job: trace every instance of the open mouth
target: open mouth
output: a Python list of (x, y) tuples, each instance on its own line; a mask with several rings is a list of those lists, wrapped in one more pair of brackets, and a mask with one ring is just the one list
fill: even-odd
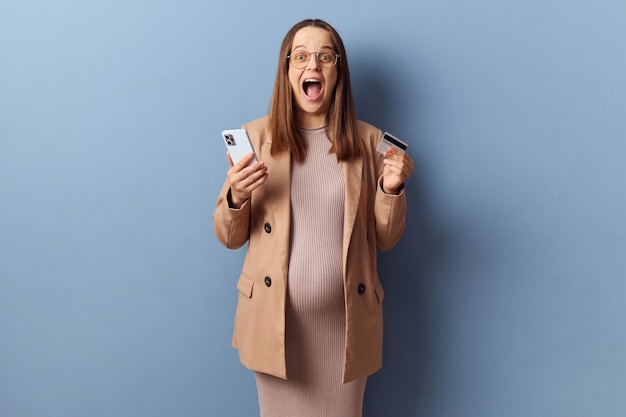
[(304, 81), (303, 86), (303, 90), (306, 97), (313, 100), (319, 98), (322, 92), (322, 85), (321, 81), (317, 79), (313, 79), (309, 78)]

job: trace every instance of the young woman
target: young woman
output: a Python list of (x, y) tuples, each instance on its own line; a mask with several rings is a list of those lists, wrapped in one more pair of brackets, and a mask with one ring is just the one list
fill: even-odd
[(243, 364), (255, 372), (262, 417), (361, 417), (366, 377), (381, 368), (382, 348), (382, 303), (384, 294), (376, 269), (376, 251), (390, 249), (398, 242), (404, 230), (407, 207), (403, 184), (413, 172), (413, 162), (406, 153), (393, 149), (382, 155), (375, 151), (383, 132), (368, 124), (357, 120), (351, 90), (348, 63), (343, 43), (335, 29), (322, 20), (304, 20), (292, 27), (283, 40), (269, 115), (245, 125), (260, 162), (249, 165), (252, 154), (235, 164), (228, 155), (230, 166), (225, 184), (218, 197), (214, 217), (215, 232), (222, 245), (234, 249), (249, 243), (238, 285), (239, 294), (233, 341)]

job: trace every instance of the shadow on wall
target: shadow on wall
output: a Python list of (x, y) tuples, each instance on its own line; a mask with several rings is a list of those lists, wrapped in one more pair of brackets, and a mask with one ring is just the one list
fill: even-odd
[[(383, 369), (368, 379), (364, 408), (364, 417), (430, 415), (428, 413), (443, 396), (438, 381), (443, 362), (441, 341), (440, 308), (438, 293), (439, 280), (449, 248), (429, 206), (427, 164), (421, 160), (417, 142), (428, 139), (420, 138), (419, 115), (414, 112), (427, 105), (419, 95), (396, 83), (402, 78), (373, 62), (357, 62), (355, 66), (359, 71), (351, 71), (354, 95), (359, 118), (385, 130), (393, 131), (393, 126), (415, 126), (414, 138), (406, 138), (411, 146), (409, 150), (415, 164), (415, 171), (406, 185), (408, 204), (407, 227), (400, 243), (389, 252), (379, 253), (378, 269), (385, 292), (385, 329)], [(418, 100), (408, 108), (397, 103)]]

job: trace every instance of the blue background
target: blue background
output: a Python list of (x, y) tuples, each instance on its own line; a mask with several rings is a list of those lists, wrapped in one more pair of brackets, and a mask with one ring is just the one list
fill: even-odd
[(343, 1), (318, 1), (314, 5), (282, 0), (262, 2), (179, 0), (38, 1), (2, 0), (0, 16), (0, 417), (254, 416), (258, 409), (253, 375), (240, 365), (230, 343), (238, 274), (244, 252), (224, 250), (213, 236), (211, 214), (227, 165), (219, 131), (267, 114), (281, 39), (292, 24), (306, 17), (321, 17), (339, 29), (348, 51), (359, 117), (406, 140), (418, 168), (406, 187), (410, 206), (405, 237), (394, 250), (380, 256), (380, 272), (386, 291), (384, 369), (368, 380), (364, 416), (453, 417), (626, 416), (626, 164), (626, 24), (626, 3), (616, 0)]

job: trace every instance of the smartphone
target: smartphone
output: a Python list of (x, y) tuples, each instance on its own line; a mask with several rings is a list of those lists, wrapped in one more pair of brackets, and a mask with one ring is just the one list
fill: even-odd
[(257, 162), (258, 160), (255, 153), (246, 131), (245, 129), (232, 129), (230, 130), (224, 130), (222, 133), (223, 138), (228, 151), (232, 159), (235, 164), (245, 156), (250, 153), (254, 153), (254, 157), (249, 165)]
[(380, 141), (377, 147), (377, 151), (384, 154), (389, 147), (393, 147), (404, 151), (408, 148), (408, 144), (404, 142), (398, 138), (387, 132), (384, 132), (383, 136)]

